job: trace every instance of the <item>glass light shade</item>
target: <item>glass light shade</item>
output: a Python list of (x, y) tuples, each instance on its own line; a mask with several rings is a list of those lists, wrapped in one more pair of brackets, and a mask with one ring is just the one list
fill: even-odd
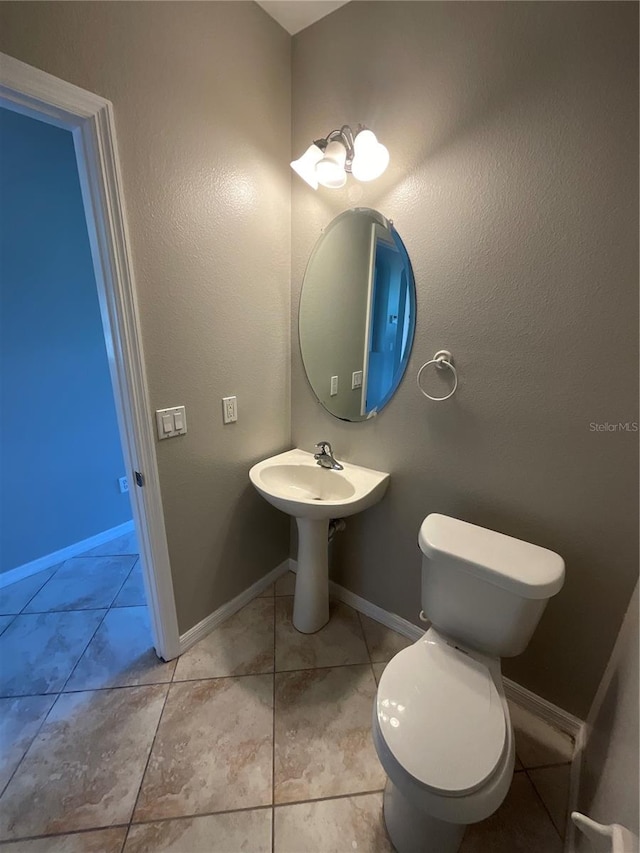
[(323, 157), (315, 166), (315, 172), (317, 180), (320, 184), (328, 188), (341, 188), (346, 182), (347, 176), (345, 171), (346, 153), (346, 148), (340, 141), (333, 141), (328, 144)]
[(307, 149), (301, 157), (290, 163), (291, 168), (306, 182), (316, 191), (318, 187), (318, 182), (315, 171), (316, 165), (323, 157), (323, 151), (314, 143)]
[(374, 133), (369, 130), (362, 130), (356, 136), (354, 142), (354, 155), (352, 165), (352, 175), (358, 180), (364, 182), (373, 180), (380, 176), (386, 169), (390, 160), (388, 149), (378, 141)]

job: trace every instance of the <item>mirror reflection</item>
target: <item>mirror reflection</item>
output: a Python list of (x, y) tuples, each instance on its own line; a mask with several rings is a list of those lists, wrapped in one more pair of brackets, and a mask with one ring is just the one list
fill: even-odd
[(308, 379), (317, 398), (330, 413), (343, 420), (361, 421), (373, 416), (390, 401), (404, 374), (413, 342), (416, 307), (415, 284), (408, 254), (393, 224), (376, 210), (361, 208), (343, 212), (329, 224), (315, 246), (308, 264), (302, 288), (299, 316), (299, 334), (302, 357)]

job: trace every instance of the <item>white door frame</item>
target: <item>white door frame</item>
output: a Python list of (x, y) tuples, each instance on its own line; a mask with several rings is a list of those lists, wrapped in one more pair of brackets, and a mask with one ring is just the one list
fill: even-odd
[[(181, 650), (155, 451), (155, 436), (152, 426), (141, 339), (139, 317), (117, 146), (112, 102), (0, 53), (0, 105), (72, 132), (88, 229), (124, 459), (129, 480), (132, 509), (140, 546), (142, 566), (155, 650), (165, 661), (177, 657)], [(142, 474), (143, 486), (137, 487), (135, 472)]]

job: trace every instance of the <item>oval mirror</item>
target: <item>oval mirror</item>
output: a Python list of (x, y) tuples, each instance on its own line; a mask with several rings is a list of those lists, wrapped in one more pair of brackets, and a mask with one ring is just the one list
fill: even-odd
[(402, 379), (412, 347), (415, 326), (416, 300), (414, 279), (407, 251), (392, 223), (376, 210), (360, 208), (346, 211), (330, 223), (314, 247), (304, 276), (299, 313), (299, 340), (306, 375), (317, 398), (330, 413), (343, 420), (363, 421), (380, 411), (390, 400)]

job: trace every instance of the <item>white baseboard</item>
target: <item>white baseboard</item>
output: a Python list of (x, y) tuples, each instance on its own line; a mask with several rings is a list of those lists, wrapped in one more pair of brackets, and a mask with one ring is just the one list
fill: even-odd
[[(583, 730), (584, 722), (568, 712), (507, 678), (503, 678), (506, 697), (527, 710), (540, 719), (577, 740)], [(334, 597), (411, 640), (416, 641), (424, 634), (424, 629), (397, 615), (387, 611), (330, 580), (330, 592)], [(290, 569), (295, 572), (297, 568), (296, 560), (290, 560)]]
[[(330, 579), (329, 590), (331, 595), (361, 613), (372, 618), (413, 641), (417, 641), (424, 634), (425, 630), (405, 619), (378, 606), (336, 583)], [(297, 573), (297, 563), (296, 559), (289, 559), (289, 570)]]
[(584, 726), (584, 722), (570, 713), (507, 678), (503, 677), (506, 697), (548, 724), (577, 740)]
[(69, 546), (0, 574), (0, 589), (52, 567), (66, 560), (76, 556), (134, 530), (134, 521), (129, 521)]
[(383, 609), (334, 582), (330, 581), (330, 592), (334, 597), (358, 611), (413, 641), (419, 640), (426, 633), (424, 629), (397, 615)]
[(219, 608), (180, 636), (180, 654), (184, 653), (193, 645), (234, 614), (250, 601), (258, 596), (281, 576), (290, 569), (290, 560), (286, 559), (274, 569), (236, 597)]

